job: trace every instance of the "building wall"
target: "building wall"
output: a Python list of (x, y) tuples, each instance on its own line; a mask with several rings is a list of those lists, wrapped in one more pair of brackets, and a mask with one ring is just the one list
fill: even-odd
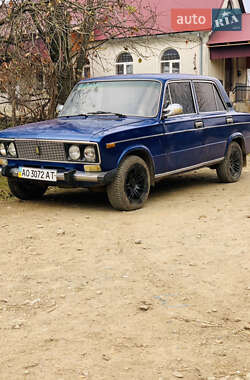
[(239, 84), (243, 84), (246, 85), (247, 83), (247, 59), (245, 58), (235, 58), (234, 60), (235, 74), (234, 72), (235, 78), (235, 85)]
[[(200, 34), (196, 32), (190, 33), (182, 33), (159, 36), (152, 36), (148, 38), (143, 38), (123, 39), (107, 42), (97, 51), (93, 57), (90, 57), (91, 67), (91, 77), (111, 75), (116, 74), (116, 61), (119, 54), (128, 51), (133, 56), (133, 74), (148, 73), (159, 73), (161, 70), (161, 57), (164, 51), (172, 48), (177, 50), (180, 56), (180, 73), (200, 75), (199, 74), (214, 76), (223, 81), (224, 79), (224, 66), (222, 60), (211, 62), (209, 56), (209, 51), (207, 45), (208, 33), (204, 33)], [(203, 46), (202, 51), (203, 57), (202, 62), (203, 66), (201, 71), (201, 36)]]
[(203, 38), (203, 74), (216, 77), (218, 79), (224, 84), (225, 78), (225, 60), (223, 59), (215, 60), (211, 60), (210, 57), (210, 52), (208, 47), (207, 44), (209, 38), (209, 34), (207, 33)]
[[(95, 56), (91, 60), (91, 76), (95, 76), (112, 75), (116, 74), (116, 67), (115, 63), (119, 54), (126, 51), (130, 52), (133, 58), (133, 71), (135, 74), (144, 73), (159, 73), (161, 70), (161, 56), (164, 51), (169, 48), (173, 48), (177, 50), (180, 56), (180, 72), (190, 74), (202, 74), (216, 77), (225, 85), (225, 59), (210, 60), (210, 56), (209, 49), (207, 45), (210, 33), (206, 32), (196, 33), (198, 32), (190, 32), (188, 33), (180, 33), (157, 36), (152, 36), (147, 38), (136, 38), (115, 40), (105, 43)], [(234, 67), (234, 86), (238, 83), (246, 84), (247, 80), (247, 66), (245, 58), (234, 59), (233, 65)], [(240, 8), (239, 0), (231, 0), (233, 8)], [(228, 0), (224, 0), (221, 8), (226, 8), (228, 4)]]
[[(240, 8), (240, 5), (238, 0), (231, 0), (232, 7), (235, 8)], [(222, 8), (226, 8), (228, 4), (228, 0), (224, 0), (222, 7)]]

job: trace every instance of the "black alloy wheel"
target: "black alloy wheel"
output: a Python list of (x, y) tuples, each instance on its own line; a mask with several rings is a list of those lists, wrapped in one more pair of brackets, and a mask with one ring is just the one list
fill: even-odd
[(131, 203), (136, 202), (142, 202), (143, 199), (148, 190), (148, 178), (146, 169), (139, 164), (134, 164), (130, 169), (127, 174), (127, 175), (125, 183), (125, 192), (128, 198)]
[(129, 156), (123, 160), (118, 168), (116, 175), (112, 183), (108, 185), (107, 190), (107, 194), (110, 202), (112, 206), (116, 209), (125, 211), (129, 211), (138, 209), (143, 207), (148, 197), (150, 189), (150, 174), (149, 169), (145, 161), (141, 157), (137, 156)]

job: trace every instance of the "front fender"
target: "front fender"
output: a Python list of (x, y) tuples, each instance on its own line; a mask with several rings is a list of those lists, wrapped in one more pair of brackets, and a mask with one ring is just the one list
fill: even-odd
[(118, 167), (124, 159), (130, 155), (136, 155), (142, 158), (147, 164), (150, 170), (151, 182), (152, 186), (154, 184), (155, 170), (155, 165), (154, 160), (151, 153), (149, 149), (143, 145), (136, 145), (132, 147), (129, 147), (123, 151), (118, 160)]

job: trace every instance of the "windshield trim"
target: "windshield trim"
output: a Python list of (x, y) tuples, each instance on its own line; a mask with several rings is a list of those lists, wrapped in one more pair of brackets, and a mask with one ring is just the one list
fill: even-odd
[[(163, 82), (161, 80), (157, 79), (145, 78), (146, 79), (140, 78), (124, 78), (118, 79), (120, 78), (114, 79), (99, 79), (91, 78), (93, 79), (79, 81), (76, 85), (72, 90), (80, 84), (98, 82), (112, 82), (135, 81), (139, 81), (146, 82), (144, 81), (156, 82), (160, 83), (159, 100), (158, 98), (157, 113), (154, 115), (147, 116), (133, 115), (125, 115), (129, 118), (130, 117), (147, 118), (147, 119), (160, 117), (159, 116), (160, 112), (160, 107), (162, 95)], [(59, 113), (58, 117), (73, 117), (76, 115), (60, 115)], [(87, 115), (92, 117), (95, 116), (111, 116), (109, 115)]]

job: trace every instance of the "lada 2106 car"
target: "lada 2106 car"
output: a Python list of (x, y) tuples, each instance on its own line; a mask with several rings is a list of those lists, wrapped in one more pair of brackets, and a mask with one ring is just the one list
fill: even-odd
[(187, 75), (147, 74), (141, 75), (116, 76), (96, 78), (80, 81), (73, 89), (57, 118), (52, 120), (28, 124), (4, 130), (0, 132), (0, 173), (7, 177), (11, 192), (20, 199), (32, 199), (41, 197), (49, 186), (86, 187), (84, 188), (105, 187), (110, 203), (116, 210), (131, 210), (141, 208), (147, 200), (151, 186), (157, 181), (170, 175), (207, 166), (216, 170), (220, 180), (224, 182), (234, 182), (239, 180), (243, 166), (246, 165), (246, 156), (250, 150), (250, 114), (234, 112), (227, 95), (220, 82), (215, 78)]

